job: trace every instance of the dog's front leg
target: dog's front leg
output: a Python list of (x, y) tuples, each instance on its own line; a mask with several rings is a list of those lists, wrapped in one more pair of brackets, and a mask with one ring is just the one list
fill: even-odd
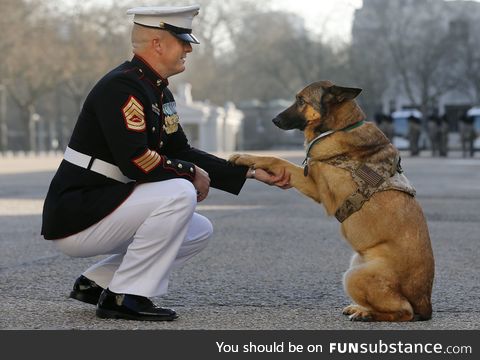
[(230, 157), (229, 161), (237, 165), (243, 165), (255, 168), (256, 169), (262, 169), (270, 173), (279, 174), (284, 168), (287, 172), (291, 167), (295, 167), (295, 165), (285, 160), (278, 158), (274, 157), (258, 156), (246, 154), (235, 154)]
[(299, 191), (318, 202), (321, 202), (317, 195), (318, 192), (315, 184), (310, 177), (304, 175), (303, 168), (296, 165), (286, 160), (274, 157), (257, 156), (245, 154), (236, 154), (229, 158), (229, 161), (238, 165), (245, 165), (247, 166), (265, 170), (271, 173), (278, 174), (284, 171), (290, 175), (290, 184)]

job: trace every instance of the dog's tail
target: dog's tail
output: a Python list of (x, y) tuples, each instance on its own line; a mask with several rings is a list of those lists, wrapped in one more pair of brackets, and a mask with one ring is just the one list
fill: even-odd
[(423, 321), (430, 320), (432, 316), (432, 307), (431, 303), (430, 296), (423, 296), (423, 297), (413, 304), (414, 316), (413, 321)]

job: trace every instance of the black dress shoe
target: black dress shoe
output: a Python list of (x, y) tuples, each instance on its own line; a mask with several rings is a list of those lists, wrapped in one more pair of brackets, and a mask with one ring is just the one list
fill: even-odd
[(82, 275), (74, 282), (73, 290), (72, 290), (69, 297), (83, 302), (95, 305), (97, 304), (101, 294), (104, 289), (91, 280)]
[(171, 321), (177, 318), (178, 316), (174, 310), (156, 306), (150, 299), (142, 296), (127, 294), (118, 294), (111, 291), (107, 288), (102, 292), (97, 306), (96, 315), (101, 318), (108, 318), (147, 321)]

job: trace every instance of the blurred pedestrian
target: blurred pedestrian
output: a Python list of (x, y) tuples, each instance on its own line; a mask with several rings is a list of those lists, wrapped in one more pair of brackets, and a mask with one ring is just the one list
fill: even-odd
[(408, 135), (410, 146), (410, 152), (412, 156), (416, 156), (419, 155), (419, 140), (421, 132), (421, 119), (416, 116), (412, 113), (408, 118), (408, 127), (409, 125)]
[(435, 110), (429, 115), (427, 123), (428, 133), (430, 139), (432, 152), (432, 156), (437, 156), (446, 157), (448, 149), (448, 128), (449, 130), (447, 114), (442, 115), (444, 116), (439, 116), (438, 110)]
[(469, 116), (465, 112), (460, 119), (459, 126), (461, 139), (462, 151), (462, 155), (465, 159), (465, 157), (474, 157), (474, 142), (477, 136), (474, 126), (474, 116)]
[(393, 141), (394, 132), (393, 119), (391, 115), (387, 115), (382, 113), (379, 113), (375, 114), (375, 121), (380, 130), (385, 134), (390, 141)]
[(448, 118), (446, 114), (443, 114), (440, 118), (439, 126), (440, 136), (440, 140), (439, 155), (442, 157), (447, 157), (448, 155), (448, 145), (449, 125)]
[(434, 157), (440, 155), (441, 139), (441, 132), (440, 128), (441, 124), (440, 125), (441, 120), (436, 111), (434, 111), (428, 116), (427, 125), (428, 133), (431, 145), (432, 155)]

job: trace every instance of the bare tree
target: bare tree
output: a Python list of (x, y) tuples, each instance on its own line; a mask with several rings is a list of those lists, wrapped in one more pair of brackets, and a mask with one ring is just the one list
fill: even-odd
[(444, 14), (445, 8), (443, 2), (432, 0), (402, 0), (382, 2), (368, 0), (363, 4), (368, 7), (364, 22), (353, 29), (361, 34), (357, 35), (358, 43), (353, 45), (356, 50), (352, 61), (360, 63), (364, 74), (371, 73), (369, 85), (374, 87), (374, 97), (380, 98), (381, 90), (375, 84), (386, 86), (398, 82), (402, 85), (401, 90), (409, 100), (411, 105), (426, 113), (437, 104), (440, 97), (452, 89), (456, 84), (454, 74), (450, 66), (448, 27)]
[(28, 31), (14, 32), (14, 45), (9, 47), (4, 60), (4, 67), (7, 79), (6, 86), (12, 99), (19, 108), (27, 141), (26, 148), (30, 150), (36, 150), (35, 133), (35, 122), (39, 117), (35, 115), (37, 102), (41, 100), (44, 95), (51, 91), (58, 82), (61, 67), (59, 63), (55, 61), (55, 28), (45, 18), (39, 17), (37, 13), (32, 13), (22, 19), (22, 26), (26, 27)]
[(192, 83), (193, 97), (204, 100), (209, 100), (222, 105), (225, 101), (233, 99), (234, 90), (231, 86), (234, 76), (231, 71), (239, 70), (232, 67), (232, 59), (237, 51), (237, 36), (249, 26), (251, 16), (261, 11), (261, 6), (265, 6), (266, 1), (261, 4), (252, 0), (198, 0), (201, 7), (200, 13), (194, 24), (195, 28), (195, 33), (199, 38), (201, 44), (193, 48), (193, 53), (189, 58), (189, 65), (186, 72), (175, 79), (175, 82), (187, 81)]
[(451, 57), (451, 63), (456, 75), (457, 89), (471, 99), (474, 104), (480, 104), (480, 38), (479, 27), (477, 23), (477, 17), (469, 13), (465, 13), (451, 21), (452, 30), (449, 35), (449, 46)]
[[(14, 47), (17, 46), (18, 41), (28, 29), (22, 25), (24, 20), (28, 13), (26, 4), (22, 1), (12, 0), (2, 0), (1, 6), (3, 15), (0, 18), (0, 34), (3, 34), (0, 38), (0, 53), (3, 54), (3, 58), (8, 57)], [(7, 89), (6, 85), (10, 77), (5, 60), (0, 61), (0, 151), (5, 151), (8, 147), (8, 141), (7, 102)]]
[(465, 46), (464, 50), (465, 52), (464, 58), (465, 60), (465, 78), (468, 80), (469, 86), (473, 91), (473, 102), (476, 104), (480, 104), (480, 41), (477, 32), (477, 37), (472, 40), (469, 45)]
[[(219, 103), (229, 98), (236, 101), (255, 98), (263, 100), (276, 99), (280, 97), (291, 98), (295, 92), (308, 83), (332, 75), (332, 69), (338, 65), (339, 61), (335, 61), (333, 51), (319, 39), (312, 39), (305, 29), (303, 19), (291, 13), (261, 10), (253, 5), (247, 10), (234, 12), (236, 19), (232, 22), (215, 28), (222, 34), (228, 36), (228, 44), (224, 43), (220, 51), (211, 43), (199, 54), (193, 54), (193, 65), (185, 76), (192, 80), (197, 98), (207, 98)], [(228, 31), (223, 28), (232, 25)]]
[(368, 116), (372, 116), (373, 114), (382, 110), (385, 93), (388, 88), (389, 80), (391, 77), (391, 58), (380, 40), (384, 31), (383, 22), (377, 20), (387, 17), (387, 11), (386, 7), (377, 6), (374, 12), (367, 8), (360, 9), (355, 17), (352, 29), (353, 36), (351, 45), (348, 49), (348, 66), (346, 70), (353, 82), (364, 89), (361, 97), (362, 105)]
[(53, 96), (49, 98), (52, 103), (50, 117), (50, 128), (56, 129), (53, 133), (59, 142), (57, 146), (63, 149), (86, 96), (96, 81), (110, 69), (114, 67), (131, 56), (130, 36), (129, 31), (131, 26), (126, 14), (127, 5), (125, 1), (117, 1), (115, 5), (100, 7), (94, 3), (89, 4), (82, 1), (72, 3), (73, 8), (66, 8), (50, 3), (49, 13), (45, 15), (50, 21), (56, 23), (54, 36), (56, 40), (50, 49), (56, 54), (55, 59), (60, 68)]
[(443, 7), (432, 1), (425, 1), (423, 7), (417, 8), (409, 8), (409, 12), (405, 13), (403, 18), (398, 16), (402, 9), (397, 8), (391, 13), (397, 15), (391, 17), (389, 23), (394, 23), (396, 31), (390, 34), (385, 39), (400, 78), (403, 83), (405, 91), (412, 105), (420, 109), (425, 114), (437, 104), (440, 97), (451, 90), (456, 83), (448, 67), (448, 29), (443, 22), (439, 21), (443, 12)]
[(115, 8), (78, 8), (74, 14), (68, 15), (68, 22), (63, 22), (59, 31), (63, 49), (59, 58), (62, 63), (62, 79), (66, 94), (73, 101), (75, 109), (79, 110), (87, 93), (96, 81), (110, 69), (125, 59), (131, 54), (130, 45), (129, 28), (126, 24), (124, 8), (115, 6)]

